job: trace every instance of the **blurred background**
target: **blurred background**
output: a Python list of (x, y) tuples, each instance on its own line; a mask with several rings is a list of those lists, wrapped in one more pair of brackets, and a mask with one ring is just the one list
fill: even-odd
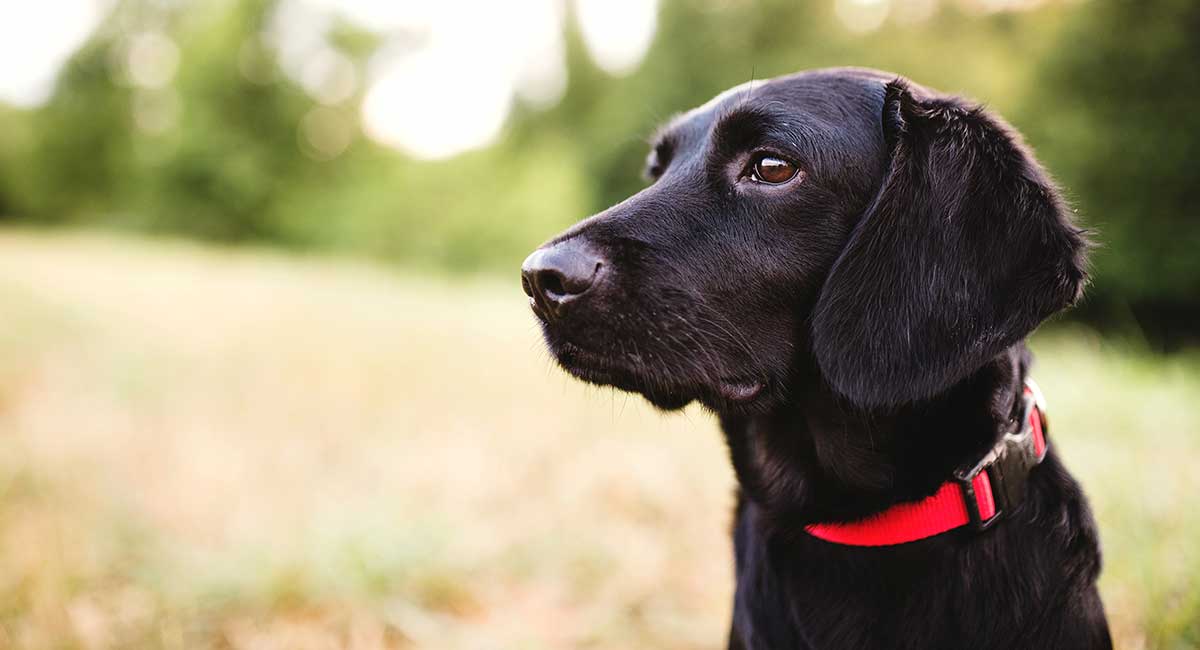
[(1021, 129), (1101, 242), (1086, 303), (1036, 334), (1037, 377), (1049, 397), (1055, 442), (1091, 497), (1106, 547), (1102, 589), (1120, 648), (1200, 648), (1200, 476), (1192, 470), (1200, 458), (1200, 5), (1193, 0), (443, 0), (43, 0), (0, 7), (0, 648), (722, 648), (733, 589), (728, 529), (734, 484), (716, 427), (702, 411), (656, 415), (638, 399), (573, 383), (550, 365), (516, 279), (520, 261), (538, 242), (637, 190), (647, 137), (662, 120), (740, 82), (826, 65), (874, 66), (983, 101)]

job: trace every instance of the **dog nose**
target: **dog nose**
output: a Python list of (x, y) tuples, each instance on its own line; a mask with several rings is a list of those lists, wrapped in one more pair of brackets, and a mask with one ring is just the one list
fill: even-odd
[(522, 266), (522, 288), (548, 316), (559, 316), (567, 304), (579, 298), (594, 284), (603, 265), (603, 260), (581, 242), (573, 239), (537, 250), (527, 257)]

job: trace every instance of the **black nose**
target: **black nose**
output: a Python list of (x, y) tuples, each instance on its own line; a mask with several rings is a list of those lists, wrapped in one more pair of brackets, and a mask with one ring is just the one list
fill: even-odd
[(522, 266), (522, 285), (525, 292), (548, 317), (560, 316), (567, 305), (582, 296), (594, 285), (604, 264), (601, 258), (590, 250), (584, 243), (575, 238), (548, 247), (540, 248), (527, 257)]

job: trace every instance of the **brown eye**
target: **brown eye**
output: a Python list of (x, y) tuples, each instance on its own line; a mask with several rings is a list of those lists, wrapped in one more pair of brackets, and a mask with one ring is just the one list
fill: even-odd
[(752, 165), (751, 176), (753, 181), (769, 184), (781, 184), (791, 180), (798, 174), (798, 168), (793, 164), (780, 158), (769, 155), (764, 155), (757, 158)]

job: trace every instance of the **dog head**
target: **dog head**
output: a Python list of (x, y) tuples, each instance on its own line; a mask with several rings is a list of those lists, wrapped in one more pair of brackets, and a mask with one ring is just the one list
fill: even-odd
[(1051, 182), (1012, 128), (979, 107), (876, 71), (832, 68), (738, 86), (669, 122), (654, 140), (646, 171), (650, 185), (629, 199), (575, 225), (533, 252), (522, 267), (523, 285), (552, 353), (567, 371), (584, 380), (640, 393), (660, 408), (679, 408), (695, 399), (720, 412), (760, 412), (787, 398), (800, 381), (818, 381), (862, 408), (892, 407), (928, 399), (951, 387), (1079, 297), (1085, 280), (1085, 242)]

